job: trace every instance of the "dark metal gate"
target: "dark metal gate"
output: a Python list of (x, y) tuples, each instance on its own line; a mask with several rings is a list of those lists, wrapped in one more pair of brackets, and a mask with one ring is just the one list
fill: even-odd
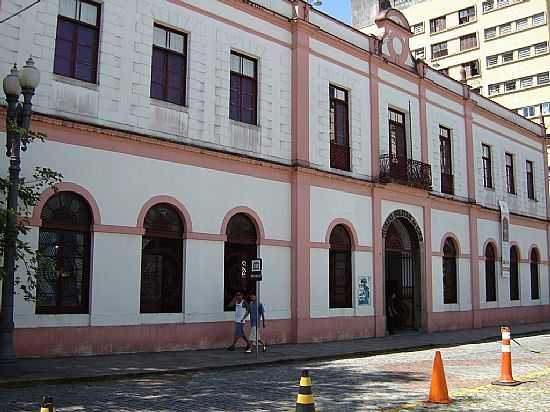
[(395, 321), (395, 328), (400, 329), (414, 329), (416, 324), (415, 313), (415, 257), (413, 251), (403, 250), (386, 250), (386, 302), (390, 302), (392, 294), (395, 293), (397, 297), (396, 305), (397, 315)]

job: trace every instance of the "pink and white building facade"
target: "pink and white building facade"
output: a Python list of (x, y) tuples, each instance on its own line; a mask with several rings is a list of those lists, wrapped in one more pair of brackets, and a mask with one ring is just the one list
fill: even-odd
[[(12, 64), (33, 55), (42, 78), (34, 99), (33, 129), (47, 134), (46, 143), (33, 143), (22, 159), (22, 174), (29, 177), (36, 166), (50, 167), (64, 175), (57, 191), (47, 190), (36, 207), (29, 211), (31, 230), (27, 238), (54, 265), (39, 272), (36, 302), (16, 296), (15, 339), (18, 356), (51, 356), (221, 347), (230, 344), (234, 315), (227, 304), (236, 290), (254, 291), (254, 284), (241, 274), (240, 261), (259, 256), (263, 261), (262, 299), (268, 312), (267, 339), (273, 343), (322, 341), (381, 336), (406, 329), (427, 332), (546, 320), (550, 313), (547, 161), (544, 129), (415, 60), (407, 47), (411, 29), (400, 11), (389, 10), (377, 18), (378, 36), (366, 36), (299, 1), (279, 0), (45, 0), (0, 27), (0, 72), (8, 73)], [(19, 1), (2, 1), (0, 18), (19, 10)], [(394, 293), (399, 311), (397, 318), (387, 319), (387, 306)], [(2, 136), (5, 140), (5, 106), (1, 107)], [(8, 158), (2, 158), (2, 170), (7, 174)]]

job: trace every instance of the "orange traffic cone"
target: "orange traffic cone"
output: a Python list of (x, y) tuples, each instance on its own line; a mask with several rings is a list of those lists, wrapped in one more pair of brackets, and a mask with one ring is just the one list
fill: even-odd
[(516, 386), (521, 384), (522, 382), (514, 380), (512, 373), (511, 347), (510, 343), (511, 337), (511, 328), (505, 326), (501, 328), (502, 339), (501, 344), (502, 349), (501, 360), (501, 372), (500, 376), (498, 380), (492, 382), (493, 385), (508, 386)]
[(432, 377), (429, 396), (426, 402), (430, 403), (447, 404), (452, 402), (448, 394), (448, 390), (445, 375), (443, 364), (440, 351), (436, 351), (433, 364)]

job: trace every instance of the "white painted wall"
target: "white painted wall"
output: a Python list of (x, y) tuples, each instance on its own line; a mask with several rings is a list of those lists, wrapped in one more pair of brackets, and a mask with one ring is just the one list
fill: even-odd
[(471, 290), (470, 261), (466, 258), (457, 258), (457, 277), (458, 303), (454, 304), (445, 304), (444, 299), (443, 282), (442, 257), (438, 256), (432, 256), (432, 302), (434, 312), (459, 311), (468, 311), (472, 309), (471, 296)]
[(419, 206), (412, 205), (404, 203), (383, 200), (381, 203), (381, 225), (385, 225), (384, 224), (387, 218), (391, 213), (398, 209), (402, 209), (410, 213), (415, 219), (423, 234), (424, 234), (423, 215), (423, 208)]
[(431, 209), (431, 222), (432, 232), (431, 236), (433, 252), (443, 252), (441, 246), (444, 241), (444, 235), (451, 232), (458, 240), (460, 249), (459, 254), (470, 254), (469, 229), (469, 216), (435, 209)]

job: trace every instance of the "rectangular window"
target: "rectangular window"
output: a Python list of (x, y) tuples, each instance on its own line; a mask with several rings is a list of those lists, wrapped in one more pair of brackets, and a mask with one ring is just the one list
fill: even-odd
[(499, 8), (502, 7), (507, 6), (509, 4), (509, 0), (498, 0), (498, 2), (497, 3)]
[(477, 76), (480, 74), (479, 67), (479, 63), (478, 59), (473, 61), (469, 62), (463, 64), (462, 66), (464, 67), (467, 79), (472, 77)]
[(495, 94), (500, 93), (500, 84), (490, 84), (488, 87), (488, 94), (491, 95)]
[(505, 154), (506, 162), (506, 176), (507, 192), (511, 194), (515, 194), (514, 170), (513, 161), (513, 155), (508, 153)]
[(100, 18), (100, 5), (86, 0), (60, 0), (55, 45), (54, 65), (53, 72), (60, 75), (77, 79), (91, 83), (97, 83), (97, 67)]
[(448, 55), (447, 42), (442, 42), (432, 45), (431, 48), (432, 54), (432, 58), (437, 58), (441, 57), (446, 56)]
[(525, 29), (528, 28), (528, 20), (527, 18), (523, 18), (516, 21), (516, 31), (520, 31)]
[(465, 50), (477, 47), (477, 34), (475, 33), (470, 33), (472, 34), (465, 35), (460, 37), (460, 51)]
[(514, 55), (512, 51), (508, 52), (506, 52), (502, 54), (502, 63), (507, 63), (513, 61), (513, 59)]
[(525, 77), (520, 79), (520, 87), (523, 88), (529, 87), (533, 85), (533, 77)]
[(413, 56), (417, 59), (424, 59), (425, 57), (425, 48), (423, 47), (418, 49), (417, 49), (413, 51)]
[(453, 184), (452, 163), (451, 131), (447, 128), (440, 125), (439, 129), (440, 149), (441, 184), (441, 193), (453, 194), (454, 192)]
[(405, 126), (405, 114), (394, 109), (389, 108), (388, 112), (389, 120), (389, 151), (391, 159), (403, 159), (407, 158), (407, 153), (406, 146), (407, 148)]
[(489, 56), (486, 58), (487, 66), (492, 66), (498, 64), (498, 55), (492, 55), (494, 56)]
[(446, 16), (441, 16), (430, 20), (430, 32), (433, 33), (439, 32), (446, 29)]
[(550, 82), (549, 72), (545, 72), (537, 74), (537, 84), (539, 85), (546, 84)]
[(484, 34), (485, 32), (485, 39), (487, 40), (495, 38), (497, 34), (497, 28), (495, 27), (490, 27), (492, 28), (485, 29)]
[(331, 147), (330, 151), (331, 159), (331, 167), (343, 170), (350, 171), (349, 124), (348, 97), (347, 91), (338, 87), (330, 85), (329, 88), (330, 110), (330, 135)]
[(491, 149), (489, 145), (482, 144), (482, 160), (483, 168), (484, 188), (493, 188), (492, 181), (492, 168), (491, 153)]
[(511, 33), (511, 29), (512, 29), (511, 23), (509, 23), (499, 26), (499, 31), (500, 35), (503, 35)]
[(472, 6), (465, 9), (459, 11), (459, 24), (461, 25), (475, 20), (476, 13), (475, 12), (475, 8), (476, 7)]
[(535, 55), (543, 54), (548, 52), (548, 43), (546, 42), (541, 42), (543, 43), (539, 43), (535, 44)]
[(187, 35), (159, 25), (155, 25), (153, 31), (153, 47), (152, 56), (150, 98), (166, 101), (177, 105), (184, 106), (186, 99)]
[(231, 51), (230, 60), (230, 100), (229, 115), (230, 119), (244, 123), (255, 125), (257, 124), (257, 62), (256, 60), (233, 51)]
[(506, 81), (504, 84), (505, 91), (507, 92), (516, 90), (516, 80), (509, 80), (511, 81)]
[(535, 26), (544, 25), (545, 23), (545, 16), (544, 12), (542, 12), (532, 16), (533, 21), (532, 25)]
[(411, 30), (414, 35), (424, 33), (424, 22), (422, 22), (412, 26)]
[(521, 110), (521, 114), (525, 117), (531, 117), (535, 116), (535, 106), (528, 106), (520, 109)]
[(494, 9), (494, 0), (487, 0), (482, 3), (482, 8), (484, 13), (490, 11)]
[(528, 198), (535, 201), (534, 183), (533, 162), (531, 161), (526, 161), (526, 176), (527, 188)]
[(546, 102), (542, 104), (542, 114), (545, 115), (550, 114), (550, 102)]
[(520, 59), (530, 57), (531, 47), (524, 47), (519, 49), (518, 50), (518, 58)]

